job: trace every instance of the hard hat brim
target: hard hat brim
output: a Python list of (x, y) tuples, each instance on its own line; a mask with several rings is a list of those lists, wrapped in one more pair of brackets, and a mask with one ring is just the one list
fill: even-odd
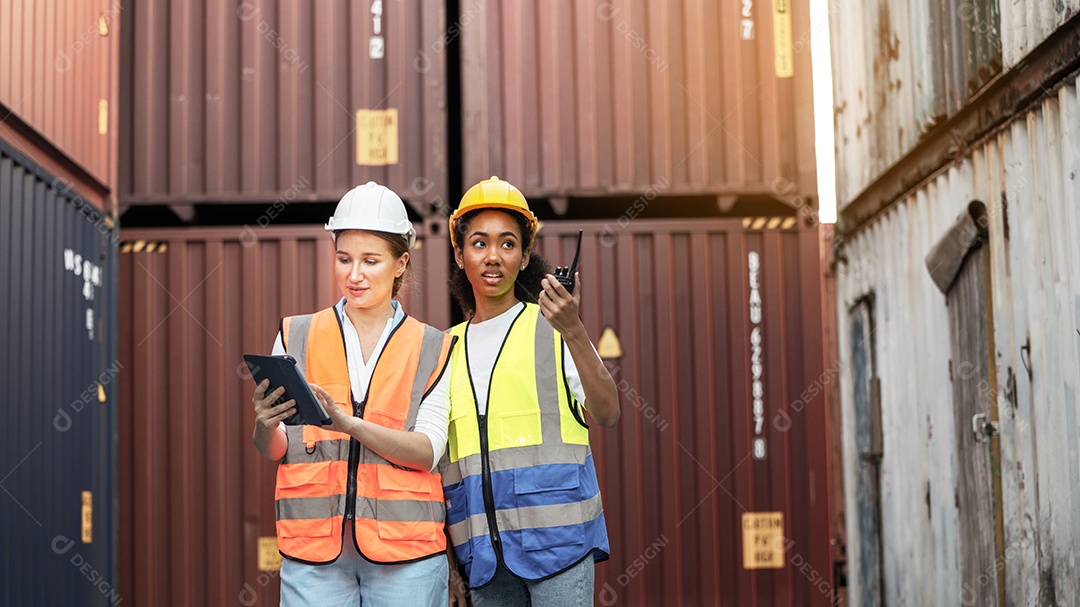
[(450, 236), (452, 246), (457, 247), (456, 239), (455, 228), (458, 221), (465, 215), (474, 211), (495, 210), (504, 210), (514, 212), (524, 217), (529, 224), (531, 232), (530, 236), (535, 236), (537, 231), (538, 221), (536, 217), (531, 210), (520, 206), (510, 204), (498, 203), (479, 203), (463, 208), (460, 207), (453, 212), (449, 219)]
[(345, 231), (354, 230), (369, 232), (376, 232), (406, 237), (409, 251), (413, 248), (416, 240), (416, 234), (415, 230), (411, 225), (406, 232), (392, 231), (357, 224), (353, 222), (339, 222), (337, 226), (333, 225), (333, 217), (330, 222), (325, 224), (324, 229), (334, 234)]

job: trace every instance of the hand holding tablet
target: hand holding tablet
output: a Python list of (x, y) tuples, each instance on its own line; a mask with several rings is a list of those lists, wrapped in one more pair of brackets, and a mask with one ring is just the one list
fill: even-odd
[(285, 391), (278, 399), (276, 404), (283, 403), (291, 399), (295, 401), (296, 412), (282, 423), (289, 425), (309, 425), (322, 426), (331, 424), (332, 420), (313, 393), (293, 358), (287, 355), (281, 356), (246, 355), (242, 356), (258, 386), (263, 380), (269, 380), (270, 384), (266, 391), (267, 395), (278, 387), (284, 387)]

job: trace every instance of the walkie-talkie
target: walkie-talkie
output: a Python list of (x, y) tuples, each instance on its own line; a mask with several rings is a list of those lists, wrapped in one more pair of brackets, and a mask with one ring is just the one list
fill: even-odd
[(573, 295), (575, 278), (581, 247), (581, 243), (583, 230), (579, 230), (575, 254), (572, 262), (569, 267), (562, 266), (558, 266), (554, 273), (555, 278)]

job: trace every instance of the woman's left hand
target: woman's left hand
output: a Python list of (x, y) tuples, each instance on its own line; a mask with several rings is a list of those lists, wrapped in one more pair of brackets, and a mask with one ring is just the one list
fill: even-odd
[(339, 407), (330, 394), (318, 385), (309, 383), (309, 385), (321, 405), (329, 416), (332, 422), (332, 424), (321, 427), (326, 430), (350, 434), (355, 425), (359, 419), (349, 415)]
[(553, 275), (549, 274), (541, 281), (543, 291), (538, 298), (538, 303), (544, 316), (554, 328), (562, 334), (568, 333), (580, 325), (579, 311), (580, 293), (580, 273), (575, 273), (574, 291), (572, 295)]

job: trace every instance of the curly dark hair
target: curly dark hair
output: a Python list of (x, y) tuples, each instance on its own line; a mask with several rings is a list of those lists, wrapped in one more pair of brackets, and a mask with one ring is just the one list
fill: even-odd
[[(536, 303), (538, 295), (542, 291), (541, 280), (551, 272), (551, 266), (547, 259), (536, 251), (530, 251), (533, 242), (528, 223), (524, 216), (519, 213), (503, 209), (489, 209), (485, 208), (465, 213), (454, 225), (454, 236), (457, 251), (463, 251), (465, 237), (470, 222), (480, 211), (491, 210), (502, 211), (515, 219), (521, 239), (522, 250), (528, 252), (530, 256), (528, 266), (518, 274), (514, 287), (515, 297), (521, 301)], [(464, 269), (459, 268), (452, 257), (450, 261), (450, 271), (449, 280), (452, 295), (466, 316), (471, 317), (475, 312), (475, 294)]]

